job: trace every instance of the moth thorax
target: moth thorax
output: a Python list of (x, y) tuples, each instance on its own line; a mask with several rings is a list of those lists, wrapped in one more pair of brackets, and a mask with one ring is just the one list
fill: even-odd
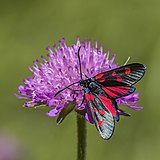
[(81, 80), (80, 83), (80, 85), (84, 87), (88, 87), (89, 83), (89, 81), (87, 80)]
[(90, 82), (89, 85), (90, 90), (94, 91), (95, 90), (98, 88), (97, 84), (94, 82)]

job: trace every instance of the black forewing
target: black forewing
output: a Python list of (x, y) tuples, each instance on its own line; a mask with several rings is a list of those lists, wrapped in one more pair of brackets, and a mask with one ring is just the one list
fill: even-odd
[(134, 92), (135, 90), (135, 88), (131, 85), (134, 85), (136, 83), (142, 78), (144, 74), (146, 69), (145, 65), (137, 63), (132, 63), (134, 64), (129, 64), (112, 70), (105, 72), (99, 74), (94, 77), (97, 82), (102, 85), (103, 90), (112, 98), (117, 98), (128, 95)]
[(102, 138), (106, 139), (110, 139), (113, 134), (115, 125), (115, 120), (111, 112), (107, 109), (103, 103), (99, 98), (99, 95), (95, 94), (97, 93), (92, 93), (93, 96), (94, 94), (94, 101), (93, 99), (88, 101), (87, 102), (91, 111), (92, 117), (95, 123), (95, 125), (100, 134)]

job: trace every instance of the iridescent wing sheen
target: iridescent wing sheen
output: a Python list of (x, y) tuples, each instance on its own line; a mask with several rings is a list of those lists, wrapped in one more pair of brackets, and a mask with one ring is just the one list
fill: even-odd
[(86, 100), (89, 106), (92, 116), (93, 119), (96, 127), (100, 134), (102, 138), (106, 139), (110, 139), (113, 134), (115, 125), (115, 119), (119, 120), (118, 119), (118, 114), (116, 108), (116, 102), (113, 100), (112, 100), (101, 94), (97, 94), (93, 92), (91, 93), (85, 94)]
[(133, 85), (139, 81), (143, 76), (145, 72), (146, 68), (145, 65), (137, 63), (132, 63), (134, 64), (129, 64), (112, 70), (101, 73), (95, 76), (94, 79), (100, 84), (102, 88), (105, 92), (110, 98), (118, 98), (124, 96), (126, 96), (134, 92), (135, 90), (135, 88), (131, 85)]

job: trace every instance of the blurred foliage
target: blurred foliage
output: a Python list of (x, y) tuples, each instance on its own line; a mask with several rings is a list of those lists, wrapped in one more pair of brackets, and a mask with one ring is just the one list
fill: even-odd
[(160, 117), (159, 97), (160, 91), (160, 78), (159, 74), (160, 62), (160, 37), (159, 33), (160, 23), (160, 0), (123, 0), (119, 1), (113, 0), (102, 0), (98, 1), (88, 0), (68, 0), (64, 1), (60, 0), (48, 0), (44, 1), (40, 0), (21, 0), (7, 1), (1, 0), (0, 3), (0, 72), (1, 77), (0, 88), (0, 98), (1, 102), (0, 111), (0, 132), (13, 136), (28, 150), (30, 156), (29, 160), (33, 159), (36, 160), (61, 160), (63, 159), (68, 160), (75, 159), (76, 155), (76, 117), (74, 113), (70, 114), (61, 125), (57, 126), (55, 119), (50, 118), (45, 115), (47, 108), (29, 109), (22, 107), (23, 101), (15, 99), (14, 94), (24, 78), (32, 75), (26, 67), (33, 65), (32, 61), (47, 53), (44, 48), (58, 42), (58, 39), (64, 37), (69, 45), (76, 42), (76, 36), (80, 35), (81, 41), (85, 38), (90, 38), (92, 42), (96, 39), (100, 43), (102, 43), (105, 51), (110, 47), (112, 52), (117, 54), (116, 63), (123, 64), (130, 55), (131, 57), (130, 62), (140, 62), (147, 65), (147, 72), (144, 78), (136, 85), (137, 90), (141, 92), (139, 104), (145, 108), (139, 112), (129, 110), (124, 106), (132, 115), (130, 118), (122, 117), (119, 123), (117, 123), (115, 133), (111, 140), (105, 141), (100, 137), (93, 125), (88, 125), (88, 141), (87, 160), (95, 160), (99, 159), (104, 160), (108, 159), (131, 160), (142, 160), (159, 159), (160, 141), (160, 129), (159, 125)]

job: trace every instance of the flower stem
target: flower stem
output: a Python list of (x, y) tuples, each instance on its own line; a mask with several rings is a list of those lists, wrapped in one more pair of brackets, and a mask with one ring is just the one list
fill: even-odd
[(78, 136), (77, 151), (77, 160), (85, 160), (86, 158), (86, 122), (85, 118), (81, 115), (77, 113), (77, 128)]

